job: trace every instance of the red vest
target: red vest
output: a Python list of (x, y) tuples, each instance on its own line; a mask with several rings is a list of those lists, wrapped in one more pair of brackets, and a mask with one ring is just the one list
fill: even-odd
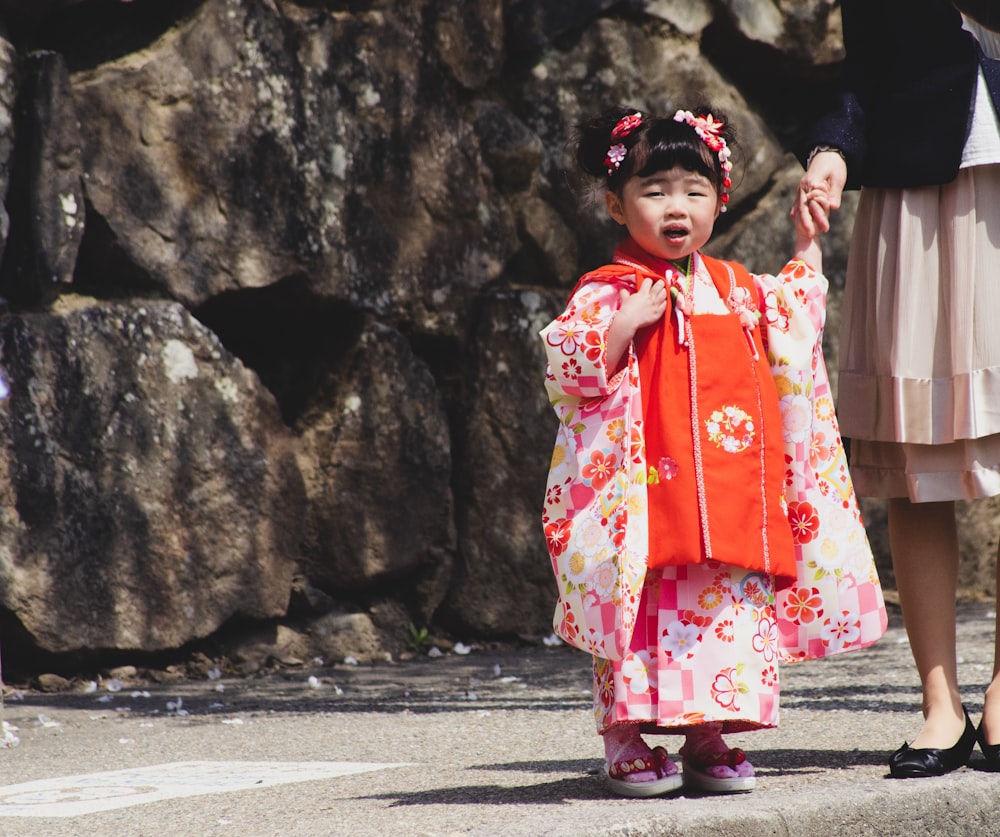
[[(781, 576), (796, 576), (794, 545), (783, 502), (785, 468), (781, 418), (775, 386), (758, 326), (750, 332), (757, 357), (737, 314), (697, 314), (686, 319), (686, 346), (679, 343), (677, 319), (669, 313), (660, 323), (638, 332), (635, 339), (642, 389), (647, 475), (650, 567), (715, 561)], [(731, 298), (731, 276), (757, 300), (759, 295), (748, 272), (742, 266), (702, 257), (723, 301)], [(653, 274), (637, 273), (638, 283), (662, 278)]]

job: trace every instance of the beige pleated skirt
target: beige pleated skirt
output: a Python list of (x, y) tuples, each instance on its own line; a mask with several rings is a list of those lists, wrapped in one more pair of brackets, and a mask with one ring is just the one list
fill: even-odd
[(843, 436), (851, 439), (851, 474), (859, 496), (907, 497), (916, 502), (980, 498), (1000, 494), (1000, 164), (963, 169), (956, 180), (944, 186), (899, 190), (865, 188), (861, 192), (850, 251), (840, 333), (838, 413)]

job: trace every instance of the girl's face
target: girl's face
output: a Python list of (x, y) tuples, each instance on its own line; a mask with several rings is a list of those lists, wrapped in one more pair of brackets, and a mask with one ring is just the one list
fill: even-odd
[(636, 175), (627, 181), (620, 196), (610, 191), (605, 194), (608, 212), (615, 221), (626, 226), (633, 239), (650, 254), (664, 260), (680, 260), (704, 246), (710, 237), (721, 208), (721, 203), (715, 187), (707, 177), (679, 166), (643, 177)]

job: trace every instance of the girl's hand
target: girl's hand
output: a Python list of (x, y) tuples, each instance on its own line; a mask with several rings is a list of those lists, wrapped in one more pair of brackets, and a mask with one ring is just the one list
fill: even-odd
[[(829, 211), (838, 209), (841, 204), (841, 197), (847, 178), (847, 166), (842, 156), (837, 151), (821, 151), (814, 156), (807, 170), (801, 178), (796, 200), (790, 213), (795, 222), (796, 230), (810, 238), (815, 237), (818, 232), (829, 232)], [(808, 198), (817, 190), (825, 190), (828, 197), (825, 204)]]
[(628, 346), (639, 329), (654, 324), (663, 317), (666, 310), (668, 293), (665, 282), (661, 279), (654, 282), (644, 282), (634, 294), (622, 289), (619, 293), (620, 307), (609, 327), (607, 338), (606, 363), (609, 370), (615, 372), (619, 370), (625, 357)]
[(829, 214), (832, 207), (832, 200), (828, 189), (825, 184), (805, 191), (800, 184), (798, 211), (793, 211), (792, 215), (797, 234), (809, 238), (813, 238), (830, 230)]
[(621, 306), (617, 317), (626, 317), (626, 322), (634, 325), (633, 334), (641, 328), (654, 324), (663, 317), (666, 307), (668, 294), (664, 280), (658, 280), (654, 282), (646, 281), (634, 294), (622, 289), (619, 293)]
[(805, 207), (798, 212), (792, 212), (796, 232), (795, 257), (804, 261), (818, 271), (822, 273), (822, 251), (819, 240), (820, 231), (825, 232), (829, 230), (829, 214), (832, 204), (830, 190), (826, 184), (821, 184), (806, 191), (800, 186), (798, 207)]

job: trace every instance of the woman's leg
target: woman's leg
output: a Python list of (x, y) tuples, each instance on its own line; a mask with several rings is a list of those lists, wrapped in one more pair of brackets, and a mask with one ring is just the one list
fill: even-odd
[(888, 514), (890, 543), (894, 571), (906, 630), (922, 686), (925, 723), (918, 736), (909, 744), (913, 748), (950, 748), (962, 735), (965, 723), (958, 683), (956, 649), (956, 602), (959, 555), (954, 503), (948, 502), (914, 504), (906, 499), (889, 499)]
[[(984, 739), (987, 744), (1000, 744), (1000, 618), (996, 618), (995, 627), (994, 652), (994, 663), (992, 680), (987, 689), (984, 704), (982, 727)], [(998, 570), (996, 580), (996, 612), (1000, 613), (1000, 548), (998, 548)]]

